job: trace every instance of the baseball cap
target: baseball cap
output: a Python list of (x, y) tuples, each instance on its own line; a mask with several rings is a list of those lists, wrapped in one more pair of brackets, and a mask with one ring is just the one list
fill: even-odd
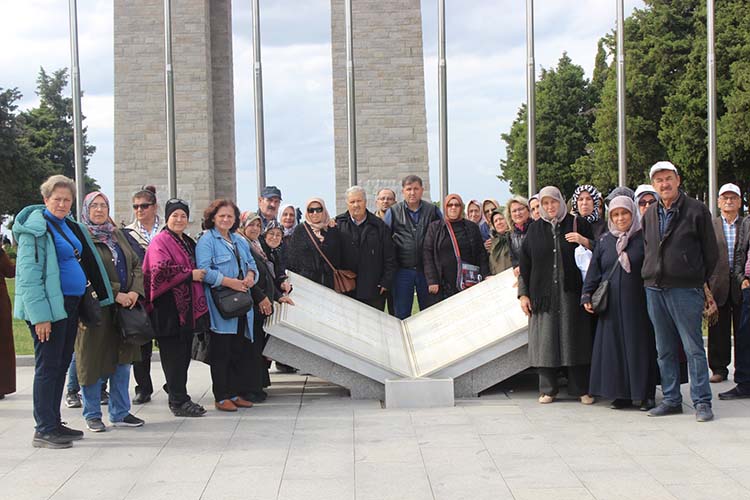
[(741, 197), (741, 193), (740, 188), (736, 185), (732, 183), (727, 183), (720, 187), (718, 194), (721, 195), (728, 192), (730, 192), (736, 194), (736, 195)]
[(653, 177), (657, 172), (665, 170), (669, 170), (675, 172), (675, 174), (679, 175), (677, 169), (671, 162), (667, 161), (659, 161), (652, 166), (649, 174), (649, 178), (653, 178)]
[(281, 201), (282, 195), (281, 197), (281, 192), (279, 188), (275, 186), (265, 186), (261, 191), (260, 196), (263, 198), (269, 198), (278, 197)]

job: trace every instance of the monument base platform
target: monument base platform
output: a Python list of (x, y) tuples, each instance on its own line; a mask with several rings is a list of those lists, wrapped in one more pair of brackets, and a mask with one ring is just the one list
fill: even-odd
[(445, 379), (415, 378), (405, 379), (386, 380), (385, 387), (385, 404), (387, 409), (402, 408), (428, 408), (451, 407), (455, 405), (453, 380), (449, 378)]

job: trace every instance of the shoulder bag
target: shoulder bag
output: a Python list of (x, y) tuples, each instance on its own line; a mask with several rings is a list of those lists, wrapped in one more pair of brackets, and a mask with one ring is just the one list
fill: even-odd
[[(88, 278), (87, 279), (86, 288), (79, 304), (79, 320), (88, 328), (100, 326), (102, 322), (102, 308), (96, 291)], [(72, 248), (75, 256), (83, 271), (82, 258), (75, 246), (60, 227), (58, 223), (45, 215), (45, 219), (53, 225), (57, 231)], [(80, 244), (85, 244), (85, 241)]]
[(334, 285), (334, 290), (339, 293), (344, 293), (352, 291), (356, 288), (356, 279), (357, 275), (355, 272), (348, 270), (340, 270), (336, 269), (322, 251), (318, 243), (317, 239), (311, 231), (307, 224), (303, 223), (309, 237), (316, 249), (324, 260), (333, 271)]
[(448, 229), (456, 257), (458, 266), (457, 273), (457, 281), (456, 285), (458, 290), (460, 291), (475, 285), (482, 281), (482, 277), (480, 273), (480, 267), (478, 266), (467, 263), (462, 260), (459, 247), (451, 223), (447, 221), (445, 223)]
[(617, 260), (608, 274), (606, 279), (601, 281), (592, 295), (591, 300), (592, 307), (595, 313), (600, 314), (606, 311), (608, 304), (608, 295), (610, 280), (619, 265), (619, 260)]
[(128, 344), (142, 345), (151, 341), (155, 336), (155, 332), (151, 323), (149, 316), (141, 302), (137, 301), (135, 305), (131, 308), (120, 306), (117, 307), (115, 320), (123, 341)]
[[(213, 301), (221, 316), (227, 319), (235, 318), (244, 316), (253, 308), (253, 300), (250, 292), (243, 292), (234, 290), (228, 287), (221, 286), (210, 288)], [(238, 279), (243, 279), (243, 275), (238, 250), (233, 242), (233, 252), (236, 258), (239, 270)]]

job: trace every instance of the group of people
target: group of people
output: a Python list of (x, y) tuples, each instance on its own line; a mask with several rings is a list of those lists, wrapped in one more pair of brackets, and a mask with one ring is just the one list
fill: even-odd
[[(241, 211), (231, 199), (214, 200), (202, 213), (202, 231), (194, 240), (187, 232), (192, 207), (180, 198), (166, 201), (162, 217), (154, 186), (146, 186), (132, 196), (134, 221), (120, 228), (112, 222), (110, 200), (99, 190), (86, 195), (79, 223), (70, 216), (76, 186), (61, 174), (50, 177), (40, 188), (44, 204), (27, 207), (19, 213), (12, 228), (18, 245), (15, 316), (27, 322), (33, 336), (36, 364), (33, 391), (36, 447), (67, 448), (84, 434), (61, 422), (60, 405), (73, 352), (86, 427), (93, 432), (106, 431), (101, 408), (103, 385), (109, 383), (108, 416), (113, 427), (138, 427), (145, 423), (130, 412), (132, 404), (148, 404), (154, 391), (150, 363), (154, 342), (158, 345), (169, 407), (175, 416), (200, 417), (207, 412), (187, 392), (188, 369), (198, 344), (208, 350), (215, 409), (232, 413), (266, 399), (270, 361), (263, 357), (265, 319), (279, 303), (294, 304), (287, 269), (403, 320), (411, 314), (415, 297), (421, 310), (510, 268), (516, 276), (520, 306), (529, 317), (529, 354), (539, 376), (539, 403), (554, 402), (564, 377), (570, 394), (591, 405), (597, 396), (612, 399), (612, 408), (627, 408), (637, 401), (652, 417), (682, 412), (680, 384), (688, 373), (698, 421), (712, 419), (708, 366), (713, 370), (712, 383), (727, 379), (732, 324), (736, 333), (736, 388), (720, 395), (724, 400), (750, 396), (745, 340), (740, 333), (748, 324), (750, 279), (750, 220), (737, 216), (742, 203), (739, 189), (731, 183), (722, 187), (719, 202), (723, 216), (713, 219), (704, 205), (681, 192), (678, 171), (670, 162), (658, 162), (651, 170), (651, 185), (615, 189), (605, 200), (593, 185), (578, 186), (568, 203), (556, 187), (547, 186), (529, 200), (514, 195), (504, 206), (492, 199), (465, 202), (458, 194), (447, 195), (441, 208), (423, 199), (423, 180), (412, 174), (402, 180), (400, 203), (393, 189), (378, 191), (375, 212), (368, 211), (366, 190), (356, 185), (345, 192), (347, 210), (332, 218), (322, 198), (310, 198), (303, 207), (282, 206), (281, 190), (271, 185), (260, 191), (257, 211)], [(136, 343), (121, 331), (126, 312), (141, 309), (148, 316), (155, 340)], [(708, 283), (718, 306), (718, 323), (711, 328), (708, 364), (701, 337), (701, 322)], [(92, 300), (102, 311), (98, 322), (89, 321)], [(661, 382), (665, 399), (655, 407), (655, 387)], [(341, 275), (348, 273), (355, 285), (341, 289)], [(129, 392), (131, 365), (136, 383), (132, 401)], [(602, 287), (607, 299), (601, 308)]]

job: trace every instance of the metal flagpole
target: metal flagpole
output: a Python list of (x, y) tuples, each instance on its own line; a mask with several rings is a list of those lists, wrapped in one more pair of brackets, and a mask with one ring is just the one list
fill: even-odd
[(527, 116), (528, 182), (529, 197), (533, 196), (537, 191), (536, 160), (535, 117), (535, 70), (534, 47), (534, 27), (533, 0), (527, 0), (526, 4), (527, 38)]
[(76, 214), (79, 221), (81, 220), (83, 199), (85, 195), (85, 184), (83, 150), (83, 138), (82, 123), (80, 77), (79, 61), (78, 40), (77, 5), (76, 0), (69, 0), (70, 41), (71, 57), (71, 79), (73, 110), (74, 140), (74, 157), (76, 192)]
[(708, 38), (707, 43), (707, 78), (708, 108), (708, 140), (709, 206), (710, 210), (713, 215), (718, 215), (717, 198), (718, 192), (717, 151), (716, 100), (716, 79), (715, 56), (715, 27), (714, 23), (715, 17), (714, 0), (707, 0), (707, 34)]
[(164, 0), (165, 53), (166, 116), (168, 176), (168, 185), (170, 198), (177, 198), (176, 163), (175, 122), (174, 97), (174, 83), (172, 61), (171, 11), (171, 0)]
[(345, 0), (346, 47), (347, 105), (347, 132), (348, 154), (348, 176), (349, 186), (353, 186), (357, 184), (356, 132), (355, 84), (354, 79), (354, 70), (353, 51), (352, 0)]
[(448, 195), (449, 180), (448, 175), (448, 144), (447, 121), (447, 75), (446, 52), (445, 13), (445, 0), (439, 0), (438, 25), (439, 23), (438, 40), (438, 80), (439, 90), (438, 106), (439, 122), (439, 185), (442, 204)]
[(262, 76), (261, 53), (260, 22), (259, 0), (253, 0), (252, 5), (254, 76), (254, 105), (255, 127), (256, 153), (256, 169), (257, 187), (259, 196), (266, 183), (265, 148), (264, 129), (263, 95)]
[(618, 130), (618, 186), (627, 186), (627, 167), (626, 144), (626, 113), (625, 60), (624, 35), (624, 0), (617, 0), (617, 82)]

